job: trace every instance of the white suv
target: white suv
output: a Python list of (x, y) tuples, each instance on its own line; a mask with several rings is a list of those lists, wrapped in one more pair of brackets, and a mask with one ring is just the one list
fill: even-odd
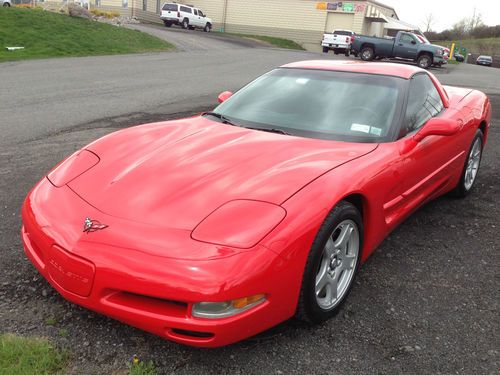
[(186, 5), (174, 3), (165, 3), (162, 8), (161, 15), (160, 17), (163, 21), (166, 27), (170, 27), (174, 24), (182, 26), (182, 28), (187, 29), (201, 28), (206, 32), (210, 31), (212, 27), (212, 20), (204, 15), (200, 9)]

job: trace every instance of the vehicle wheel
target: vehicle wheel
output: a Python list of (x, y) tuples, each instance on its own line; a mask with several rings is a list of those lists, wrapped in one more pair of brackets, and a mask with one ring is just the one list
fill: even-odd
[(9, 3), (5, 3), (4, 2), (3, 7), (10, 7), (11, 5)]
[(374, 51), (372, 47), (364, 47), (361, 51), (361, 59), (365, 61), (370, 61), (374, 59)]
[(312, 246), (306, 263), (296, 315), (299, 319), (310, 322), (320, 322), (335, 316), (350, 291), (353, 280), (358, 268), (363, 241), (363, 227), (361, 215), (354, 205), (345, 201), (341, 201), (332, 209), (319, 229)]
[(339, 53), (340, 52), (336, 49), (333, 50), (335, 55), (338, 55)]
[(424, 55), (419, 56), (417, 60), (417, 65), (421, 68), (425, 69), (429, 68), (432, 64), (432, 58), (431, 56), (427, 54), (422, 54)]
[(356, 52), (353, 53), (354, 57), (358, 58), (356, 57), (358, 57), (358, 53)]
[(182, 28), (184, 29), (188, 29), (189, 27), (189, 21), (188, 19), (184, 19), (181, 24)]
[(464, 166), (460, 180), (458, 184), (452, 192), (452, 195), (459, 197), (464, 197), (469, 194), (473, 187), (476, 180), (477, 174), (479, 170), (482, 155), (483, 141), (483, 135), (482, 131), (478, 129), (473, 140), (466, 160)]
[(211, 31), (211, 27), (210, 23), (207, 23), (204, 28), (204, 32), (209, 32)]
[(167, 27), (171, 27), (172, 25), (172, 23), (170, 22), (164, 22), (164, 25)]
[(348, 49), (346, 49), (344, 53), (345, 56), (348, 57), (350, 56), (350, 53)]
[(327, 47), (323, 47), (323, 53), (328, 53), (329, 52), (329, 48)]

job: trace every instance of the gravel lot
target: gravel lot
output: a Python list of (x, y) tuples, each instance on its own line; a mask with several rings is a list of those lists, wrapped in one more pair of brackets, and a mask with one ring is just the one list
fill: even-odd
[[(442, 82), (481, 89), (488, 93), (493, 105), (492, 129), (475, 190), (465, 201), (443, 197), (427, 205), (409, 219), (386, 240), (362, 268), (349, 299), (337, 317), (321, 325), (310, 327), (291, 320), (258, 336), (228, 347), (214, 350), (203, 350), (177, 345), (68, 303), (56, 293), (25, 258), (19, 236), (21, 203), (29, 189), (60, 159), (92, 140), (119, 128), (160, 118), (173, 118), (210, 107), (219, 91), (236, 88), (269, 68), (290, 61), (325, 56), (270, 49), (251, 49), (239, 47), (222, 51), (187, 52), (133, 56), (86, 58), (0, 64), (0, 130), (2, 134), (0, 141), (0, 239), (0, 331), (48, 337), (74, 353), (70, 372), (77, 374), (120, 373), (134, 355), (153, 361), (161, 373), (190, 373), (237, 374), (241, 373), (418, 374), (498, 374), (500, 370), (499, 308), (500, 126), (500, 77), (498, 70), (463, 65), (434, 70)], [(174, 84), (174, 80), (187, 83), (181, 86)]]

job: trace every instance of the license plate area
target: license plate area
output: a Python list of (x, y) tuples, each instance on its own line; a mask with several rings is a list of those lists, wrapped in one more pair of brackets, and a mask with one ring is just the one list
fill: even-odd
[(90, 262), (78, 256), (71, 254), (62, 248), (54, 244), (49, 250), (47, 265), (48, 271), (51, 278), (59, 287), (67, 291), (83, 297), (89, 296), (92, 288), (95, 272), (95, 266)]

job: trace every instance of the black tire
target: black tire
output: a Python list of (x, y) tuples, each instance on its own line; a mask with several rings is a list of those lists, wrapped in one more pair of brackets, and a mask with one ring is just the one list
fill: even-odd
[(166, 27), (171, 27), (172, 26), (172, 22), (165, 21), (164, 24)]
[(3, 3), (3, 7), (9, 7), (12, 6), (8, 3)]
[[(306, 262), (298, 305), (297, 304), (296, 317), (300, 320), (312, 323), (318, 323), (326, 320), (337, 314), (340, 308), (345, 301), (349, 293), (359, 266), (363, 244), (363, 229), (362, 218), (356, 207), (352, 204), (346, 201), (340, 201), (328, 214), (320, 228), (314, 240)], [(337, 226), (345, 220), (350, 220), (356, 225), (359, 235), (359, 247), (357, 257), (355, 261), (353, 277), (350, 280), (344, 293), (341, 297), (330, 309), (326, 310), (319, 305), (316, 296), (315, 290), (316, 278), (322, 259), (325, 245)]]
[(189, 21), (186, 17), (185, 20), (184, 18), (181, 24), (181, 27), (184, 29), (188, 29), (189, 27)]
[(417, 64), (420, 68), (425, 69), (427, 69), (432, 65), (433, 61), (432, 56), (431, 56), (428, 54), (423, 54), (419, 56), (417, 60)]
[(363, 47), (360, 52), (361, 56), (361, 59), (364, 61), (372, 61), (375, 57), (374, 51), (372, 47), (366, 46), (368, 47)]
[(350, 53), (349, 49), (346, 49), (344, 53), (345, 56), (348, 57), (350, 56)]
[(339, 53), (338, 49), (335, 49), (333, 50), (335, 55), (338, 55)]
[(353, 52), (354, 57), (357, 58), (358, 57), (358, 53), (357, 52)]
[(323, 47), (323, 53), (328, 53), (329, 52), (329, 48), (327, 47)]
[[(473, 188), (475, 183), (477, 179), (477, 174), (479, 171), (483, 148), (483, 135), (482, 130), (478, 129), (473, 139), (466, 158), (460, 179), (456, 187), (451, 191), (451, 195), (459, 198), (463, 198), (467, 196)], [(468, 165), (472, 155), (472, 150), (477, 140), (479, 140), (480, 144), (480, 148), (479, 163), (477, 167), (477, 171), (471, 186), (467, 187), (466, 182), (466, 174)]]
[(205, 32), (209, 32), (211, 31), (211, 27), (212, 27), (210, 23), (207, 23), (204, 28), (203, 31)]

